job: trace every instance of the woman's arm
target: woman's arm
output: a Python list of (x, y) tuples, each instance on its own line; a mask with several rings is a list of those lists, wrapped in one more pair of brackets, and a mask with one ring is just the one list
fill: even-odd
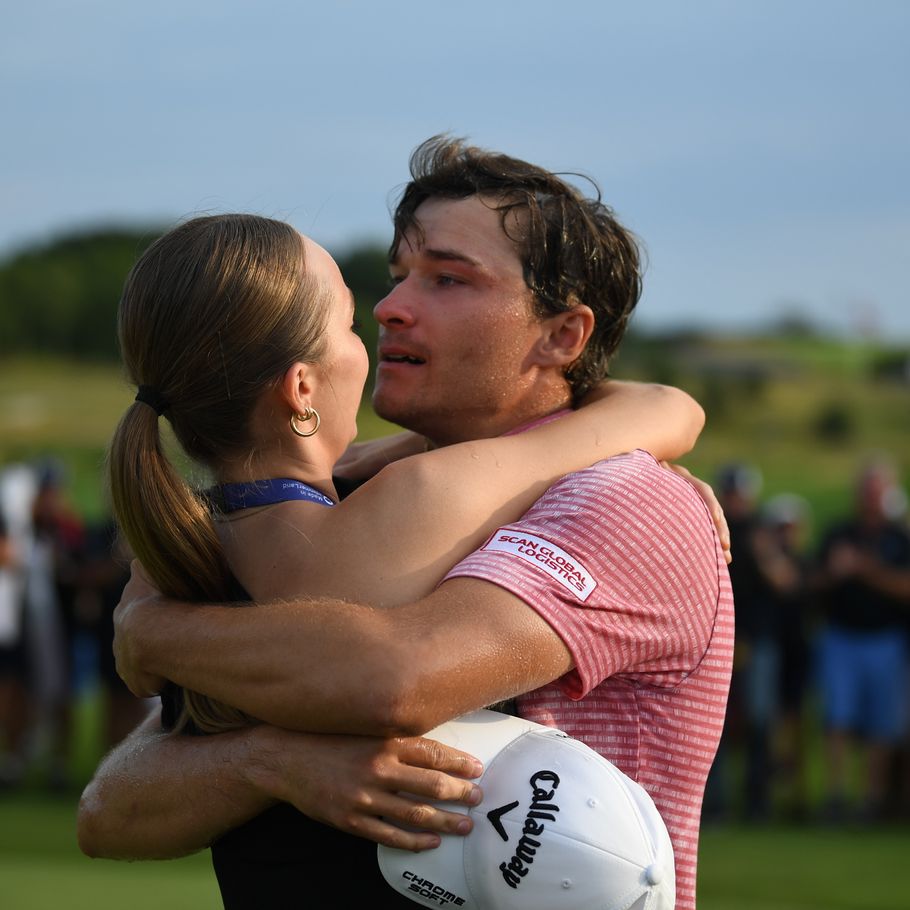
[(519, 434), (449, 446), (391, 464), (332, 511), (306, 539), (274, 523), (262, 545), (271, 567), (259, 584), (254, 578), (241, 578), (255, 600), (290, 596), (302, 592), (385, 605), (425, 597), (453, 565), (477, 547), (497, 528), (519, 518), (559, 477), (630, 449), (647, 448), (658, 458), (676, 458), (692, 447), (704, 422), (703, 410), (689, 395), (677, 389), (651, 384), (609, 382), (596, 393), (596, 401), (561, 418)]
[[(410, 456), (427, 452), (430, 448), (429, 441), (425, 436), (409, 431), (404, 431), (374, 439), (352, 443), (336, 463), (333, 472), (334, 476), (361, 483), (370, 479), (389, 464)], [(653, 447), (643, 443), (637, 443), (636, 447), (647, 449), (656, 453), (664, 448), (671, 449), (680, 446), (680, 456), (691, 448), (704, 422), (704, 416), (690, 399), (687, 406), (680, 408), (677, 415), (682, 422), (680, 426), (683, 435), (677, 439), (672, 435), (675, 430), (671, 425), (664, 436), (656, 440)], [(615, 380), (604, 380), (593, 387), (581, 401), (583, 407), (614, 397), (623, 384)], [(665, 388), (660, 386), (650, 386), (650, 393)], [(693, 434), (691, 441), (687, 441), (686, 435), (690, 430)], [(669, 388), (670, 393), (679, 391)], [(685, 422), (691, 419), (691, 425)], [(661, 427), (655, 427), (660, 433)]]

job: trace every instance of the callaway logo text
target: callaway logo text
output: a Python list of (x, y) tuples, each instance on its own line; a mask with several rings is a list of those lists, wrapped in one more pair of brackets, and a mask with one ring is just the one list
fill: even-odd
[(553, 771), (541, 770), (532, 776), (529, 782), (533, 788), (531, 805), (526, 817), (521, 837), (509, 862), (502, 862), (499, 867), (504, 880), (511, 888), (516, 889), (528, 872), (541, 845), (540, 837), (545, 832), (545, 821), (554, 822), (560, 809), (553, 801), (560, 782), (559, 776)]

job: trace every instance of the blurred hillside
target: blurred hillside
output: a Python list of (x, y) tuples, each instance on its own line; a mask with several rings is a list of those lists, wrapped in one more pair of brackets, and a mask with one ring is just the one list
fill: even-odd
[(903, 479), (910, 477), (910, 347), (870, 341), (848, 341), (822, 337), (804, 327), (781, 327), (774, 333), (741, 337), (710, 337), (683, 334), (663, 337), (631, 336), (615, 365), (615, 374), (624, 378), (646, 378), (681, 386), (704, 405), (708, 424), (686, 465), (710, 481), (721, 465), (745, 461), (759, 469), (764, 478), (763, 499), (781, 492), (799, 493), (810, 502), (817, 527), (849, 506), (852, 477), (863, 459), (884, 455), (894, 460)]
[[(764, 478), (764, 496), (793, 491), (809, 499), (818, 525), (848, 505), (850, 479), (861, 459), (873, 453), (887, 453), (895, 460), (904, 478), (910, 477), (910, 344), (896, 345), (873, 339), (844, 340), (826, 337), (793, 320), (756, 335), (718, 338), (697, 333), (645, 334), (632, 329), (613, 368), (616, 377), (649, 379), (678, 385), (697, 397), (708, 413), (708, 427), (686, 464), (709, 481), (724, 463), (744, 461), (759, 467)], [(140, 231), (107, 230), (65, 237), (47, 246), (25, 251), (0, 264), (0, 463), (54, 457), (68, 468), (77, 505), (92, 515), (103, 511), (100, 475), (105, 444), (131, 395), (117, 368), (116, 307), (124, 277), (134, 259), (158, 232), (152, 228)], [(384, 248), (364, 247), (336, 256), (353, 291), (367, 347), (372, 357), (377, 333), (370, 312), (388, 288)], [(364, 410), (360, 434), (368, 438), (390, 429)]]

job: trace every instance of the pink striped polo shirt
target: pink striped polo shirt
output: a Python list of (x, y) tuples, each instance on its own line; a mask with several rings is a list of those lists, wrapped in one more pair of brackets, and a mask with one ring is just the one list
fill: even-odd
[(467, 576), (486, 580), (508, 590), (540, 614), (563, 639), (573, 656), (575, 669), (558, 680), (517, 700), (521, 716), (562, 729), (596, 750), (648, 790), (666, 824), (674, 845), (678, 910), (694, 909), (699, 822), (704, 786), (722, 731), (731, 669), (734, 630), (732, 593), (724, 555), (707, 508), (692, 487), (681, 477), (660, 467), (649, 453), (638, 451), (607, 460), (557, 481), (520, 520), (495, 532), (485, 545), (458, 564), (446, 577)]

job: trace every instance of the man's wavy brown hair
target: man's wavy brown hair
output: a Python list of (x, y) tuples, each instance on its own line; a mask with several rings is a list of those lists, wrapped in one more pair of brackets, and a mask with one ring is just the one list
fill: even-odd
[(637, 239), (618, 222), (613, 211), (601, 201), (600, 188), (591, 180), (596, 195), (590, 199), (556, 174), (521, 160), (466, 144), (464, 140), (436, 135), (417, 147), (410, 158), (411, 178), (393, 214), (394, 236), (388, 255), (394, 260), (406, 232), (422, 236), (416, 209), (429, 198), (461, 199), (476, 195), (485, 197), (500, 214), (504, 232), (514, 243), (523, 267), (525, 282), (534, 295), (536, 313), (542, 318), (569, 310), (577, 304), (587, 304), (595, 315), (595, 328), (584, 352), (565, 373), (576, 399), (608, 375), (609, 361), (619, 344), (641, 293), (641, 260)]

